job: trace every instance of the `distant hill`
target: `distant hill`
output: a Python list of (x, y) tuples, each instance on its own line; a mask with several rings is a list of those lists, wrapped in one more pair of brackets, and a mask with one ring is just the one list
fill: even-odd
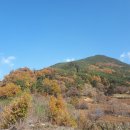
[(83, 59), (71, 62), (59, 63), (52, 66), (50, 67), (55, 68), (67, 70), (73, 69), (72, 68), (77, 66), (78, 67), (83, 70), (87, 68), (87, 67), (91, 65), (95, 65), (99, 66), (97, 65), (110, 67), (112, 68), (117, 67), (127, 70), (125, 69), (130, 69), (130, 65), (125, 63), (113, 58), (107, 57), (109, 56), (99, 55), (95, 55), (97, 56), (93, 56)]

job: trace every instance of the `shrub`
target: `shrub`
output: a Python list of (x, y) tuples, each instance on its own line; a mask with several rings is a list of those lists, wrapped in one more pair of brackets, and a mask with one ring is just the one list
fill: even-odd
[(49, 118), (52, 123), (55, 124), (62, 126), (69, 126), (76, 127), (76, 122), (74, 120), (69, 114), (66, 107), (65, 108), (65, 104), (61, 96), (60, 96), (57, 98), (56, 99), (53, 95), (50, 99), (49, 106), (50, 114)]
[(118, 86), (114, 88), (114, 93), (122, 94), (129, 93), (130, 89), (129, 87), (122, 86)]
[(27, 115), (28, 110), (31, 99), (31, 98), (30, 94), (24, 93), (22, 96), (16, 99), (14, 99), (16, 100), (12, 102), (9, 106), (5, 107), (2, 113), (2, 120), (1, 127), (4, 128), (9, 128), (9, 127), (17, 122), (21, 121), (19, 120), (24, 120), (24, 119)]
[(71, 104), (75, 107), (79, 102), (79, 98), (77, 97), (73, 97), (71, 98), (69, 103)]
[(36, 81), (35, 77), (34, 72), (27, 68), (21, 68), (17, 70), (12, 72), (8, 75), (6, 76), (4, 80), (7, 82), (11, 82), (16, 83), (19, 81), (24, 81), (25, 86), (30, 88), (31, 85)]
[(27, 87), (24, 80), (17, 80), (15, 83), (19, 86), (20, 86), (22, 90), (25, 90)]
[(84, 101), (82, 101), (78, 103), (75, 107), (76, 109), (80, 109), (85, 110), (83, 109), (88, 109), (88, 104)]
[(128, 105), (124, 103), (119, 103), (118, 100), (114, 99), (112, 101), (111, 99), (108, 103), (109, 105), (109, 110), (105, 112), (107, 113), (119, 116), (119, 115), (124, 116), (130, 115), (127, 113), (129, 113), (129, 109), (130, 109), (129, 105)]
[(94, 101), (97, 103), (105, 103), (107, 100), (107, 96), (106, 96), (102, 93), (98, 91), (97, 92), (97, 93), (94, 98)]
[(100, 118), (103, 116), (104, 116), (104, 111), (102, 109), (98, 108), (88, 114), (89, 119), (93, 122), (95, 122)]
[(89, 129), (90, 125), (89, 122), (90, 124), (90, 122), (87, 117), (87, 113), (83, 112), (80, 112), (77, 122), (78, 122), (78, 127), (82, 130), (91, 130)]
[(57, 81), (55, 80), (51, 80), (47, 78), (45, 80), (44, 78), (43, 84), (44, 92), (50, 95), (56, 95), (56, 96), (61, 93), (61, 89)]
[(18, 86), (12, 83), (7, 83), (9, 84), (5, 84), (7, 85), (3, 87), (0, 87), (0, 98), (4, 98), (13, 97), (20, 93), (21, 92), (21, 88)]
[(40, 93), (44, 92), (43, 84), (43, 80), (42, 77), (39, 77), (36, 82), (37, 83), (34, 83), (31, 87), (31, 91), (34, 92), (36, 88), (37, 92), (41, 92)]
[(80, 94), (77, 88), (76, 87), (72, 87), (68, 90), (67, 95), (69, 97), (80, 96)]

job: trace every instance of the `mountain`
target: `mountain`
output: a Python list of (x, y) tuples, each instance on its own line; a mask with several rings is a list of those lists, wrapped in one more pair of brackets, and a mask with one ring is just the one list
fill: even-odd
[[(112, 58), (102, 55), (98, 55), (94, 56), (83, 59), (71, 62), (68, 62), (56, 64), (50, 67), (57, 69), (60, 69), (67, 72), (67, 71), (70, 72), (75, 72), (75, 71), (84, 73), (87, 72), (89, 73), (94, 72), (103, 72), (103, 70), (105, 74), (105, 71), (112, 74), (112, 75), (116, 74), (118, 78), (119, 77), (123, 77), (121, 76), (126, 77), (124, 76), (129, 77), (130, 75), (130, 65), (122, 62), (116, 59)], [(112, 72), (109, 72), (110, 71)]]
[(52, 66), (54, 68), (66, 69), (66, 70), (71, 68), (69, 67), (73, 64), (77, 65), (78, 66), (82, 69), (84, 69), (88, 66), (93, 64), (96, 65), (94, 64), (98, 64), (102, 63), (102, 65), (109, 64), (110, 64), (111, 67), (114, 66), (112, 67), (116, 66), (120, 66), (121, 68), (130, 69), (130, 65), (127, 64), (120, 61), (116, 59), (112, 58), (102, 55), (95, 55), (97, 56), (93, 56), (83, 59), (71, 62), (59, 63)]
[(79, 60), (71, 62), (61, 63), (52, 66), (50, 67), (56, 69), (64, 73), (66, 73), (67, 76), (71, 75), (75, 75), (80, 82), (85, 82), (89, 83), (94, 87), (100, 88), (102, 85), (102, 91), (108, 93), (106, 92), (110, 91), (110, 93), (116, 93), (120, 92), (116, 89), (128, 87), (130, 86), (130, 65), (122, 62), (116, 59), (112, 58), (102, 55), (97, 55), (95, 56), (94, 56)]

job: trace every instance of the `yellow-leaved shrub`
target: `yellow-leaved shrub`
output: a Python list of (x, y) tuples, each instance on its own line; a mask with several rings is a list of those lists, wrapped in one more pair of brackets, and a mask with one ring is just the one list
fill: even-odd
[(57, 81), (55, 80), (51, 80), (47, 78), (45, 79), (44, 79), (43, 83), (44, 87), (44, 91), (49, 94), (52, 95), (57, 95), (61, 94), (61, 89)]
[(69, 114), (65, 105), (65, 103), (62, 97), (60, 96), (59, 95), (56, 99), (54, 96), (51, 96), (49, 104), (50, 118), (49, 116), (51, 123), (62, 126), (65, 126), (76, 127), (77, 125), (75, 121)]
[(31, 99), (31, 95), (27, 93), (23, 93), (21, 97), (17, 97), (9, 106), (5, 107), (2, 113), (1, 112), (2, 116), (1, 115), (2, 119), (1, 128), (9, 128), (9, 127), (17, 122), (22, 121), (20, 120), (24, 120), (27, 115), (29, 106), (30, 106)]
[(21, 92), (21, 88), (18, 86), (12, 83), (7, 83), (4, 87), (0, 87), (0, 98), (3, 98), (1, 97), (5, 98), (9, 97), (13, 97), (20, 93)]
[(35, 83), (36, 79), (34, 72), (28, 68), (24, 67), (26, 68), (21, 68), (17, 70), (13, 71), (3, 79), (8, 83), (10, 82), (17, 83), (15, 82), (20, 81), (24, 82), (26, 87), (29, 88), (30, 88), (33, 83)]

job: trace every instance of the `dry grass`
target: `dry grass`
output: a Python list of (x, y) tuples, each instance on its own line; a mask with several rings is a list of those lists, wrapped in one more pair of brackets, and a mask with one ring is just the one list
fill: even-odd
[(130, 118), (129, 117), (119, 116), (106, 115), (102, 117), (101, 116), (100, 120), (104, 121), (104, 120), (108, 122), (115, 123), (129, 122), (130, 122)]
[[(88, 105), (87, 109), (82, 110), (80, 109), (76, 110), (74, 106), (70, 104), (68, 104), (68, 108), (69, 112), (74, 119), (76, 119), (78, 126), (79, 127), (75, 130), (92, 130), (88, 128), (92, 126), (93, 126), (93, 130), (98, 130), (96, 124), (100, 122), (105, 124), (107, 127), (107, 123), (108, 121), (110, 126), (115, 123), (117, 125), (123, 122), (129, 123), (130, 121), (130, 99), (117, 99), (110, 97), (109, 100), (105, 101), (104, 103), (102, 102), (89, 102), (88, 100), (84, 100), (84, 97), (81, 97), (78, 102), (83, 101)], [(21, 122), (15, 126), (17, 129), (18, 130), (74, 130), (74, 128), (66, 127), (62, 127), (50, 124), (48, 118), (48, 109), (49, 97), (47, 97), (39, 95), (32, 95), (33, 99), (33, 103), (28, 115), (28, 117), (25, 122)], [(112, 111), (112, 113), (106, 113), (106, 111)], [(123, 128), (120, 130), (128, 130)], [(82, 116), (82, 117), (79, 116), (83, 115)]]
[(113, 98), (122, 99), (130, 99), (130, 95), (128, 94), (115, 94), (114, 93)]

